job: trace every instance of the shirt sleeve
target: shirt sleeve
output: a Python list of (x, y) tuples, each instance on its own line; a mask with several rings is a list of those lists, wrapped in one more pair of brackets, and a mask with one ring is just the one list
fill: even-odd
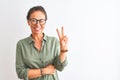
[(67, 64), (68, 64), (67, 60), (67, 56), (64, 62), (61, 62), (60, 57), (60, 45), (58, 40), (56, 39), (55, 52), (56, 55), (54, 61), (54, 65), (57, 70), (62, 71)]
[(18, 77), (18, 78), (26, 80), (28, 80), (28, 74), (27, 76), (28, 69), (25, 65), (23, 60), (22, 53), (22, 46), (20, 42), (20, 40), (17, 44), (16, 49), (16, 70)]

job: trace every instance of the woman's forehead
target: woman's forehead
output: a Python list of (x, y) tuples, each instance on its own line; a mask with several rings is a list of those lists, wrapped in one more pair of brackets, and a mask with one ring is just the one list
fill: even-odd
[(33, 18), (42, 19), (40, 18), (45, 19), (45, 14), (43, 12), (39, 11), (34, 11), (30, 16), (30, 18)]

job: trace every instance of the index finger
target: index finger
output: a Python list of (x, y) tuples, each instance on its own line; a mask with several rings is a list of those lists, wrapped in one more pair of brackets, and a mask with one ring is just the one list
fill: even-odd
[(60, 39), (61, 36), (59, 31), (60, 30), (56, 29), (59, 39)]

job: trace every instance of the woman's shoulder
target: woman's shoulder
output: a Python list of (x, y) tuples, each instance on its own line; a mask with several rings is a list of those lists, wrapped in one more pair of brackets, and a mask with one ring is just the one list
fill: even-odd
[(47, 40), (54, 41), (58, 41), (57, 37), (48, 35), (45, 35), (45, 39)]
[(27, 43), (33, 40), (31, 38), (30, 36), (28, 37), (23, 38), (19, 40), (18, 39), (18, 43)]

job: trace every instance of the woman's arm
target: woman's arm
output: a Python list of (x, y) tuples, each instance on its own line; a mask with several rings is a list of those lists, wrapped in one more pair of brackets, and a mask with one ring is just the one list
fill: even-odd
[(65, 61), (66, 57), (66, 52), (60, 52), (60, 57), (59, 55), (61, 63), (63, 63)]
[(61, 31), (61, 35), (60, 32), (58, 29), (56, 30), (59, 38), (60, 46), (60, 59), (62, 63), (64, 62), (66, 57), (66, 53), (68, 50), (67, 49), (68, 39), (66, 35), (64, 33), (64, 28), (62, 26)]
[(53, 65), (49, 65), (44, 68), (38, 69), (29, 69), (28, 72), (28, 78), (30, 79), (39, 77), (44, 75), (51, 74), (49, 75), (54, 74), (55, 70), (55, 67)]
[(54, 65), (57, 70), (62, 71), (67, 64), (67, 60), (66, 57), (67, 59), (66, 54), (68, 50), (67, 51), (67, 46), (68, 40), (67, 36), (64, 35), (64, 30), (62, 26), (61, 30), (61, 34), (60, 32), (57, 28), (56, 30), (59, 38), (59, 42), (57, 39), (56, 41), (56, 45), (55, 50), (56, 56), (54, 61)]
[(29, 79), (36, 78), (42, 76), (41, 71), (40, 73), (40, 69), (29, 69), (28, 72), (28, 77)]

